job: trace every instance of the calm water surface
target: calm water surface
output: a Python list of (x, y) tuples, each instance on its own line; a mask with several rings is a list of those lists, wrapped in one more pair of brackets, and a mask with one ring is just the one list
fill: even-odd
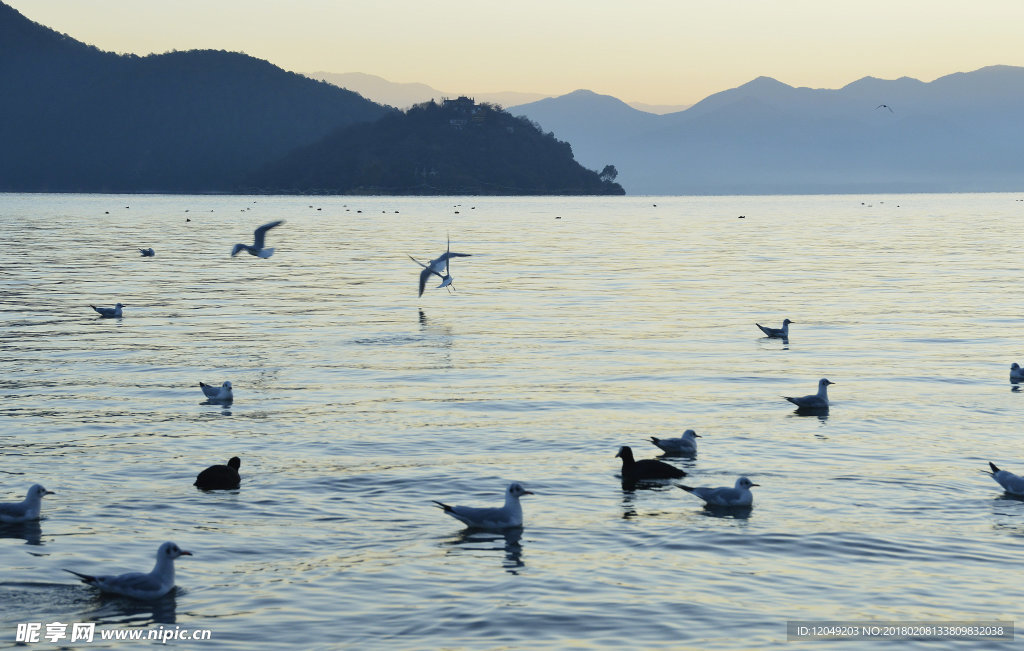
[[(595, 649), (738, 649), (783, 645), (788, 620), (1021, 620), (1020, 578), (1024, 572), (1024, 506), (982, 473), (988, 461), (1024, 473), (1021, 427), (1024, 398), (1007, 380), (1010, 362), (1024, 362), (1022, 339), (1024, 205), (1014, 195), (663, 198), (424, 198), (0, 195), (0, 411), (0, 501), (19, 500), (32, 482), (51, 488), (38, 525), (0, 528), (0, 646), (13, 644), (18, 622), (96, 622), (99, 628), (210, 628), (212, 640), (178, 646), (207, 649)], [(688, 427), (702, 435), (696, 459), (674, 459), (694, 485), (730, 485), (743, 473), (759, 484), (749, 514), (714, 514), (673, 486), (624, 491), (615, 452), (630, 444), (639, 458), (658, 456), (649, 436), (677, 436)], [(60, 568), (99, 573), (146, 570), (165, 539), (195, 553), (177, 562), (177, 591), (155, 605), (99, 596)], [(538, 493), (523, 500), (526, 524), (520, 532), (468, 533), (429, 501), (496, 506), (511, 479)], [(417, 259), (436, 258), (451, 233), (452, 249), (474, 254), (453, 262), (454, 293), (433, 286), (417, 299)], [(235, 455), (242, 458), (242, 489), (204, 494), (191, 486), (197, 471)], [(828, 418), (798, 416), (780, 396), (812, 393), (820, 376), (834, 381)], [(253, 227), (282, 217), (287, 223), (270, 233), (271, 260), (228, 256), (234, 242), (251, 242)], [(206, 404), (196, 383), (233, 381), (236, 399), (230, 408)], [(777, 326), (786, 316), (794, 321), (789, 344), (763, 338), (753, 322)], [(126, 303), (124, 319), (101, 319), (87, 306)], [(947, 642), (905, 640), (899, 647), (948, 648)], [(87, 649), (132, 645), (95, 640)], [(151, 246), (157, 257), (141, 258), (135, 248)]]

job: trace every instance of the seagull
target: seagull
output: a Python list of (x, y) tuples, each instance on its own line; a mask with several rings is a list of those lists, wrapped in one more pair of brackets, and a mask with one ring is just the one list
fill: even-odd
[(479, 508), (460, 506), (451, 506), (435, 500), (433, 502), (441, 508), (448, 514), (472, 528), (497, 529), (516, 527), (522, 526), (523, 516), (519, 498), (524, 495), (533, 495), (534, 493), (523, 488), (519, 482), (513, 482), (508, 485), (505, 495), (505, 503), (503, 507)]
[(794, 323), (787, 318), (783, 322), (781, 328), (773, 328), (760, 325), (762, 324), (754, 323), (768, 338), (777, 338), (788, 339), (789, 324)]
[(118, 302), (113, 308), (90, 306), (93, 309), (104, 318), (122, 318), (122, 309), (124, 305)]
[(26, 497), (22, 502), (10, 503), (0, 503), (0, 523), (21, 523), (40, 519), (41, 501), (43, 496), (55, 494), (46, 489), (42, 485), (36, 484), (29, 488)]
[(261, 258), (268, 258), (272, 256), (274, 252), (274, 247), (264, 248), (266, 232), (284, 223), (284, 220), (277, 220), (261, 226), (254, 231), (254, 244), (251, 246), (241, 243), (235, 244), (230, 255), (233, 257), (243, 250), (254, 256)]
[(622, 446), (616, 456), (622, 459), (622, 482), (627, 483), (633, 483), (640, 480), (665, 479), (672, 479), (684, 477), (687, 473), (675, 467), (655, 459), (634, 460), (632, 449), (628, 446)]
[(140, 248), (138, 249), (140, 252), (142, 257), (154, 257), (155, 253), (153, 248), (148, 248), (144, 249)]
[(744, 507), (752, 505), (753, 497), (750, 488), (757, 485), (744, 475), (736, 480), (734, 487), (720, 487), (716, 488), (704, 487), (691, 487), (679, 484), (678, 487), (704, 500), (706, 506), (729, 507)]
[[(419, 296), (422, 296), (427, 281), (431, 274), (436, 275), (442, 279), (442, 283), (439, 287), (446, 287), (451, 284), (452, 280), (448, 268), (448, 262), (450, 257), (468, 257), (473, 254), (457, 253), (450, 252), (450, 236), (448, 242), (448, 249), (435, 259), (431, 260), (426, 264), (419, 261), (409, 255), (410, 258), (424, 269), (420, 272), (419, 281)], [(440, 274), (442, 270), (446, 271), (444, 275)]]
[(782, 396), (787, 400), (795, 405), (801, 410), (827, 410), (829, 407), (829, 402), (827, 394), (827, 386), (834, 383), (825, 378), (819, 380), (817, 393), (801, 397), (794, 397)]
[(687, 429), (680, 438), (666, 438), (662, 439), (655, 437), (651, 437), (650, 441), (666, 453), (688, 456), (696, 455), (697, 443), (695, 439), (701, 437), (691, 429)]
[(1024, 381), (1024, 369), (1022, 369), (1018, 363), (1015, 362), (1011, 364), (1010, 371), (1010, 382), (1019, 382)]
[(893, 109), (887, 105), (886, 104), (882, 104), (875, 108), (875, 110), (877, 110), (883, 108), (887, 108), (890, 112), (894, 113)]
[(66, 569), (64, 570), (79, 577), (84, 583), (97, 587), (103, 592), (115, 594), (138, 599), (153, 600), (161, 598), (173, 589), (175, 581), (173, 560), (184, 555), (192, 555), (192, 553), (181, 549), (173, 542), (165, 542), (159, 548), (156, 555), (157, 560), (153, 570), (148, 573), (134, 572), (117, 575), (88, 575)]
[(985, 474), (990, 474), (996, 482), (1000, 484), (1004, 489), (1008, 493), (1020, 496), (1024, 496), (1024, 477), (1019, 476), (1009, 471), (1000, 469), (994, 464), (989, 462), (992, 471)]
[(210, 385), (200, 382), (199, 384), (204, 394), (210, 402), (229, 402), (233, 401), (232, 385), (230, 381), (226, 381), (219, 387)]
[(228, 460), (227, 465), (217, 465), (211, 466), (202, 471), (197, 477), (193, 485), (202, 490), (224, 490), (237, 489), (240, 484), (240, 477), (238, 471), (240, 464), (240, 459), (236, 456)]

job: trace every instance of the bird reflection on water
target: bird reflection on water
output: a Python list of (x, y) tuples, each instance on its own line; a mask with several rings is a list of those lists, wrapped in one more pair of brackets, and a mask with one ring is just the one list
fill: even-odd
[(501, 530), (464, 529), (443, 543), (459, 550), (488, 552), (499, 551), (505, 552), (502, 567), (511, 574), (517, 574), (519, 568), (525, 567), (522, 557), (523, 549), (522, 539), (523, 527), (513, 527)]

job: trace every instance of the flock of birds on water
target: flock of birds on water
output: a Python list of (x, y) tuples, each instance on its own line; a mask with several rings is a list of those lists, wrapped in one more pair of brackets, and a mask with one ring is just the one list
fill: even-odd
[[(156, 564), (150, 573), (134, 572), (117, 575), (92, 575), (65, 569), (85, 583), (105, 593), (146, 600), (159, 599), (174, 589), (174, 559), (193, 554), (168, 541), (161, 544), (156, 553)], [(445, 513), (473, 529), (509, 529), (523, 526), (523, 513), (519, 498), (534, 494), (516, 481), (506, 487), (504, 504), (499, 507), (454, 506), (438, 501), (433, 502)], [(760, 486), (745, 476), (740, 476), (732, 487), (693, 487), (681, 484), (675, 486), (701, 499), (706, 509), (723, 509), (741, 514), (753, 506), (752, 487)], [(623, 445), (615, 456), (622, 460), (621, 477), (624, 488), (644, 483), (681, 479), (687, 475), (685, 471), (658, 459), (635, 459), (631, 447)], [(23, 502), (0, 503), (0, 523), (15, 524), (40, 520), (42, 497), (55, 493), (38, 484), (31, 486)], [(199, 473), (194, 484), (200, 490), (231, 490), (240, 488), (240, 458), (232, 457), (226, 465), (214, 465)], [(450, 252), (450, 236), (446, 251), (425, 264), (409, 255), (422, 269), (419, 275), (418, 290), (421, 297), (432, 274), (441, 279), (438, 289), (452, 287), (450, 260), (455, 257), (467, 257), (473, 254)], [(650, 442), (661, 450), (666, 457), (696, 457), (698, 433), (689, 428), (678, 438), (650, 438)], [(821, 377), (816, 393), (798, 397), (782, 396), (795, 406), (798, 414), (827, 414), (829, 409), (828, 386), (835, 383)], [(253, 244), (236, 243), (231, 252), (232, 257), (243, 251), (263, 260), (272, 256), (275, 248), (266, 246), (267, 232), (285, 222), (278, 219), (255, 229)], [(989, 462), (990, 471), (985, 471), (1009, 494), (1024, 498), (1024, 478)], [(231, 381), (225, 381), (219, 386), (199, 382), (199, 386), (209, 403), (231, 404), (234, 399)], [(788, 342), (791, 320), (786, 318), (779, 329), (756, 324), (766, 337)], [(90, 306), (103, 318), (122, 318), (125, 305), (119, 302), (113, 307)], [(1016, 361), (1010, 368), (1010, 383), (1024, 382), (1024, 369)], [(153, 248), (140, 249), (141, 257), (156, 257)]]

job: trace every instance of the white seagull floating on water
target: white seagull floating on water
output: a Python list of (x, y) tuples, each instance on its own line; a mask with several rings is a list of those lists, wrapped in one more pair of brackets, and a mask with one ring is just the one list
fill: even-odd
[(487, 508), (459, 506), (451, 506), (435, 500), (432, 501), (448, 514), (472, 528), (497, 529), (516, 527), (522, 526), (523, 516), (519, 498), (524, 495), (530, 495), (535, 494), (523, 488), (519, 482), (513, 482), (507, 487), (504, 506)]
[(989, 462), (992, 471), (985, 473), (991, 475), (993, 479), (1003, 487), (1006, 492), (1020, 496), (1024, 496), (1024, 477), (1019, 476), (1009, 471), (1000, 469), (993, 463)]
[(232, 385), (230, 381), (226, 381), (220, 386), (214, 386), (200, 382), (199, 384), (205, 396), (212, 402), (229, 402), (233, 401), (233, 396)]
[(730, 507), (752, 506), (753, 496), (750, 488), (757, 485), (745, 476), (741, 476), (735, 483), (735, 487), (720, 487), (716, 488), (702, 487), (692, 487), (680, 485), (678, 487), (704, 500), (707, 506)]
[(241, 243), (235, 244), (230, 255), (233, 257), (243, 250), (254, 256), (261, 258), (268, 258), (272, 256), (275, 249), (272, 247), (265, 247), (265, 239), (267, 231), (278, 226), (284, 222), (284, 220), (277, 220), (258, 227), (254, 232), (254, 243), (252, 246)]
[(41, 501), (43, 496), (55, 494), (46, 489), (42, 485), (36, 484), (29, 488), (26, 497), (22, 502), (8, 503), (0, 503), (0, 523), (21, 523), (40, 519)]
[(777, 338), (788, 339), (789, 324), (794, 323), (787, 318), (783, 322), (781, 328), (774, 328), (763, 326), (758, 323), (754, 323), (768, 338)]
[(651, 437), (650, 441), (666, 453), (671, 454), (677, 454), (691, 456), (696, 454), (697, 446), (696, 438), (701, 437), (691, 429), (686, 429), (681, 437), (673, 438), (663, 438)]
[(120, 318), (123, 316), (122, 309), (125, 306), (121, 303), (116, 303), (115, 307), (111, 308), (103, 307), (96, 307), (94, 304), (89, 306), (102, 316), (100, 317), (107, 318)]
[(192, 555), (192, 553), (181, 549), (173, 542), (165, 542), (159, 548), (156, 555), (157, 560), (153, 570), (148, 573), (134, 572), (117, 575), (89, 575), (65, 569), (66, 571), (79, 577), (84, 583), (98, 588), (103, 592), (139, 599), (152, 600), (165, 596), (175, 585), (174, 560), (182, 555)]
[(810, 395), (799, 397), (794, 397), (782, 396), (788, 401), (792, 403), (802, 410), (826, 410), (830, 407), (827, 392), (827, 386), (835, 383), (825, 378), (819, 380), (817, 393)]
[[(410, 258), (424, 269), (420, 272), (419, 281), (419, 296), (422, 296), (427, 281), (431, 274), (436, 275), (442, 280), (442, 284), (437, 288), (450, 286), (452, 280), (448, 268), (449, 259), (453, 257), (468, 257), (473, 254), (457, 253), (450, 252), (450, 236), (448, 242), (448, 249), (435, 259), (431, 260), (426, 264), (419, 261), (409, 255)], [(440, 273), (445, 270), (444, 274)]]

